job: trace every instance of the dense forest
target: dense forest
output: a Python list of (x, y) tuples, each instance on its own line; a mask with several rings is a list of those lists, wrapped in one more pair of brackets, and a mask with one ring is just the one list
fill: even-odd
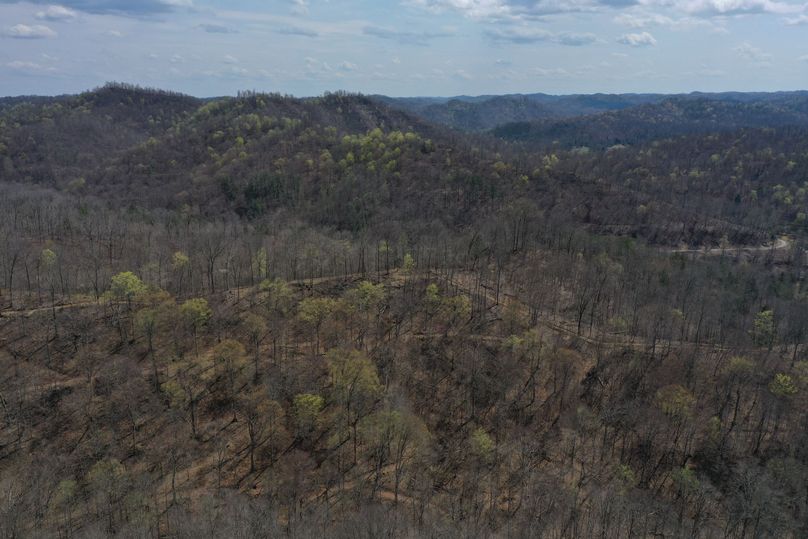
[(540, 146), (585, 147), (604, 148), (618, 144), (636, 144), (679, 135), (730, 132), (739, 128), (799, 126), (808, 126), (808, 96), (800, 94), (775, 100), (748, 103), (707, 99), (673, 98), (657, 103), (612, 112), (582, 116), (560, 121), (528, 122), (509, 123), (496, 127), (493, 132), (496, 136), (515, 141), (526, 141)]
[[(808, 100), (801, 94), (725, 94), (684, 96), (503, 96), (481, 113), (491, 99), (403, 100), (339, 93), (304, 99), (255, 92), (207, 100), (123, 84), (111, 84), (79, 95), (0, 99), (0, 536), (15, 537), (587, 537), (796, 538), (808, 536), (808, 257)], [(545, 118), (525, 124), (509, 123), (529, 108)]]
[[(467, 131), (485, 131), (512, 123), (517, 125), (502, 128), (500, 136), (524, 138), (529, 131), (532, 139), (539, 139), (549, 136), (550, 126), (560, 121), (559, 131), (568, 137), (576, 133), (573, 127), (567, 127), (561, 120), (627, 110), (630, 117), (640, 105), (653, 105), (665, 102), (707, 101), (721, 106), (742, 105), (763, 105), (808, 97), (808, 91), (792, 92), (750, 93), (729, 92), (719, 93), (694, 92), (689, 94), (668, 95), (664, 94), (601, 94), (579, 95), (518, 94), (498, 96), (459, 96), (451, 98), (392, 98), (381, 96), (373, 96), (390, 106), (443, 125)], [(586, 127), (589, 119), (576, 123), (576, 128), (585, 130), (587, 136), (593, 136), (597, 130)], [(529, 123), (545, 119), (543, 126), (530, 132)], [(619, 127), (632, 127), (629, 120)], [(673, 119), (660, 116), (661, 121), (669, 121)], [(607, 135), (621, 136), (613, 131)], [(691, 120), (699, 120), (694, 115)]]

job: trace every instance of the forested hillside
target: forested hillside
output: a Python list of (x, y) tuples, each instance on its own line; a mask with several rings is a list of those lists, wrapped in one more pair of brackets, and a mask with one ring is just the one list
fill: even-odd
[(493, 131), (494, 135), (508, 140), (525, 142), (542, 147), (588, 147), (600, 149), (619, 144), (635, 144), (675, 136), (733, 131), (739, 128), (801, 126), (808, 126), (808, 96), (799, 94), (775, 99), (748, 102), (732, 100), (698, 99), (679, 97), (668, 99), (658, 103), (629, 108), (620, 111), (589, 115), (558, 121), (520, 122), (497, 126)]
[(0, 109), (0, 153), (3, 157), (3, 166), (0, 180), (50, 184), (76, 182), (111, 158), (152, 136), (163, 133), (183, 116), (196, 109), (202, 103), (195, 98), (161, 91), (142, 91), (122, 85), (113, 85), (75, 96), (68, 96), (46, 99), (14, 99), (4, 108)]
[[(20, 104), (4, 113), (0, 125), (3, 148), (2, 180), (48, 187), (135, 208), (168, 208), (208, 216), (235, 215), (252, 219), (280, 210), (291, 210), (308, 223), (355, 232), (371, 226), (396, 226), (409, 230), (434, 222), (446, 227), (466, 226), (493, 210), (518, 200), (553, 219), (577, 222), (595, 232), (617, 232), (663, 244), (717, 245), (725, 235), (731, 244), (757, 244), (802, 224), (799, 204), (783, 202), (800, 200), (805, 162), (801, 147), (802, 131), (767, 128), (736, 140), (733, 134), (713, 142), (692, 137), (665, 141), (664, 152), (657, 145), (611, 146), (605, 152), (578, 146), (567, 152), (562, 146), (527, 152), (486, 137), (469, 138), (445, 130), (361, 96), (338, 94), (303, 101), (276, 95), (250, 95), (206, 102), (183, 96), (112, 86), (97, 91), (38, 104)], [(636, 129), (659, 125), (665, 139), (672, 135), (668, 124), (698, 131), (714, 121), (697, 113), (710, 102), (687, 102), (693, 121), (681, 116), (679, 105), (654, 109), (662, 124), (635, 119), (650, 115), (643, 106), (630, 117)], [(768, 117), (761, 111), (757, 119), (775, 126), (801, 122), (799, 113)], [(764, 160), (776, 150), (776, 168)], [(674, 191), (668, 175), (681, 177)], [(721, 118), (721, 125), (730, 125), (731, 119)], [(716, 175), (712, 183), (701, 180)]]
[(332, 94), (310, 99), (255, 93), (210, 100), (116, 84), (75, 96), (5, 100), (0, 109), (0, 533), (4, 537), (587, 537), (799, 538), (808, 535), (808, 300), (806, 294), (807, 110), (800, 98), (671, 99), (551, 124), (531, 124), (518, 144), (487, 134), (464, 134), (363, 95)]
[[(565, 142), (572, 134), (583, 138), (604, 135), (598, 131), (604, 127), (610, 128), (605, 136), (619, 136), (616, 130), (628, 128), (629, 132), (636, 130), (633, 121), (654, 121), (681, 124), (683, 114), (690, 114), (689, 120), (694, 122), (690, 129), (698, 130), (697, 124), (712, 118), (715, 127), (715, 114), (723, 111), (709, 111), (707, 116), (702, 117), (699, 110), (678, 110), (669, 104), (660, 111), (650, 106), (673, 100), (673, 104), (691, 101), (713, 102), (721, 109), (728, 107), (744, 111), (742, 104), (758, 106), (746, 109), (747, 114), (757, 114), (758, 120), (748, 119), (744, 125), (770, 124), (760, 118), (760, 106), (769, 104), (789, 106), (790, 102), (808, 99), (808, 91), (792, 92), (750, 93), (735, 92), (713, 93), (696, 92), (671, 96), (663, 94), (607, 94), (575, 95), (521, 94), (498, 96), (459, 96), (451, 98), (391, 98), (379, 95), (374, 98), (392, 107), (404, 110), (426, 120), (464, 131), (484, 131), (503, 126), (497, 135), (507, 138), (545, 141), (552, 131)], [(572, 123), (551, 121), (597, 115), (608, 112), (616, 113), (627, 109), (628, 115), (617, 114), (577, 120)], [(644, 112), (636, 109), (642, 105), (649, 105)], [(601, 125), (586, 127), (592, 121)], [(745, 113), (735, 111), (735, 116)]]
[(613, 110), (620, 110), (634, 106), (662, 101), (667, 96), (654, 94), (629, 94), (617, 95), (603, 94), (558, 96), (539, 93), (523, 95), (519, 94), (499, 96), (460, 96), (446, 99), (430, 98), (390, 98), (383, 96), (373, 96), (377, 99), (394, 108), (402, 109), (428, 121), (465, 131), (484, 131), (508, 123), (552, 118), (556, 119), (573, 117)]
[(668, 138), (637, 146), (613, 146), (603, 152), (573, 150), (561, 160), (560, 168), (596, 183), (605, 180), (642, 194), (649, 203), (645, 209), (649, 221), (670, 221), (670, 217), (655, 216), (656, 209), (669, 204), (692, 216), (707, 215), (743, 226), (748, 230), (776, 230), (804, 234), (806, 230), (808, 185), (808, 163), (806, 149), (808, 142), (808, 127), (782, 127), (778, 128), (745, 129), (706, 135)]
[(503, 97), (493, 97), (482, 102), (471, 102), (458, 99), (454, 99), (444, 104), (433, 104), (421, 109), (417, 109), (413, 112), (423, 118), (433, 122), (466, 131), (479, 131), (489, 129), (505, 123), (520, 121), (526, 118), (535, 120), (557, 117), (557, 113), (550, 107), (525, 96)]

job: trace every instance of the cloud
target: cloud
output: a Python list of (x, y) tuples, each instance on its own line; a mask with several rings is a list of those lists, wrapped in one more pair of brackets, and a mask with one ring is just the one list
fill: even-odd
[(239, 60), (235, 57), (231, 55), (227, 54), (223, 58), (224, 63), (231, 64), (238, 64)]
[(565, 77), (570, 76), (570, 73), (566, 70), (562, 68), (543, 68), (537, 67), (529, 70), (530, 74), (541, 77)]
[(317, 37), (319, 36), (318, 32), (304, 28), (299, 27), (295, 26), (285, 26), (275, 30), (276, 33), (280, 34), (296, 36), (311, 37)]
[(640, 33), (630, 33), (620, 36), (617, 40), (619, 43), (633, 47), (645, 47), (654, 46), (657, 44), (657, 40), (648, 32), (642, 32)]
[(203, 30), (204, 32), (216, 34), (224, 34), (237, 33), (237, 31), (226, 26), (218, 24), (203, 23), (196, 26), (196, 28)]
[(292, 0), (292, 12), (299, 15), (307, 15), (309, 12), (308, 0)]
[(320, 75), (333, 72), (333, 70), (330, 65), (326, 62), (322, 62), (317, 59), (310, 57), (304, 58), (305, 66), (305, 70), (307, 74), (311, 76), (316, 75)]
[(535, 67), (529, 68), (522, 67), (516, 68), (505, 69), (489, 74), (488, 78), (494, 80), (523, 81), (535, 81), (536, 78), (542, 79), (557, 80), (574, 78), (578, 74), (583, 75), (586, 70), (580, 70), (578, 73), (574, 74), (567, 70), (562, 68), (555, 68)]
[(674, 21), (669, 17), (657, 14), (647, 14), (625, 13), (614, 18), (615, 23), (631, 28), (643, 28), (651, 26), (665, 26), (669, 25)]
[(506, 1), (500, 0), (411, 0), (411, 4), (433, 11), (455, 10), (468, 17), (478, 19), (496, 17), (504, 17), (510, 15), (511, 11), (510, 7)]
[(466, 17), (478, 20), (497, 21), (518, 21), (539, 20), (548, 15), (581, 12), (594, 12), (610, 8), (619, 9), (638, 5), (642, 2), (663, 1), (666, 0), (408, 0), (408, 3), (434, 12), (455, 11)]
[(526, 27), (509, 27), (505, 28), (497, 28), (486, 32), (487, 36), (494, 41), (499, 42), (508, 42), (516, 44), (533, 44), (541, 42), (547, 42), (570, 46), (579, 46), (588, 45), (596, 42), (598, 37), (591, 33), (552, 32), (542, 29)]
[(641, 3), (640, 0), (599, 0), (595, 3), (605, 6), (613, 8), (624, 8), (638, 5)]
[[(60, 7), (64, 9), (95, 14), (116, 14), (132, 16), (143, 16), (153, 14), (169, 12), (184, 8), (189, 8), (193, 6), (193, 0), (65, 0), (60, 2)], [(53, 0), (27, 0), (31, 3), (39, 5), (51, 5)], [(19, 0), (0, 0), (0, 3), (17, 3)]]
[(52, 72), (57, 70), (53, 67), (46, 66), (33, 62), (16, 60), (7, 63), (6, 66), (12, 69), (20, 71)]
[(790, 26), (804, 25), (808, 24), (808, 14), (801, 14), (800, 16), (785, 19), (786, 24)]
[(319, 80), (329, 80), (344, 79), (349, 77), (349, 73), (359, 70), (358, 66), (350, 62), (346, 61), (341, 62), (335, 66), (312, 57), (304, 57), (304, 66), (301, 74), (307, 78)]
[(582, 46), (591, 44), (596, 42), (597, 38), (594, 34), (586, 33), (563, 33), (555, 35), (554, 42), (564, 45), (571, 46)]
[(365, 26), (362, 31), (366, 35), (383, 39), (396, 41), (402, 44), (415, 45), (427, 45), (429, 41), (437, 38), (448, 37), (452, 35), (450, 32), (426, 32), (404, 31), (378, 26)]
[[(539, 20), (548, 15), (582, 12), (600, 12), (607, 9), (624, 9), (639, 6), (663, 8), (695, 16), (714, 17), (754, 14), (795, 14), (804, 13), (805, 6), (782, 0), (405, 0), (405, 2), (434, 12), (455, 11), (466, 17), (490, 22)], [(665, 19), (667, 24), (688, 24), (688, 22), (656, 15), (632, 15), (626, 17), (634, 17), (635, 24), (660, 23)]]
[[(385, 81), (395, 81), (399, 80), (399, 76), (395, 73), (388, 73), (378, 70), (370, 73), (369, 78), (374, 80)], [(409, 78), (417, 80), (422, 80), (423, 76), (419, 74), (412, 74)]]
[(76, 18), (77, 14), (74, 10), (58, 5), (52, 5), (43, 11), (38, 11), (35, 15), (35, 19), (58, 22), (67, 22)]
[(232, 66), (225, 72), (226, 76), (228, 74), (235, 77), (246, 77), (250, 75), (250, 73), (247, 69), (242, 67)]
[(250, 72), (249, 70), (239, 66), (229, 66), (219, 70), (215, 70), (207, 69), (200, 72), (198, 74), (208, 78), (212, 78), (226, 80), (238, 80), (247, 78), (254, 79), (269, 78), (269, 73), (264, 70), (258, 70), (254, 72)]
[(19, 39), (36, 39), (53, 38), (57, 36), (57, 33), (48, 27), (43, 25), (32, 25), (18, 24), (7, 29), (3, 34), (7, 37)]
[(673, 5), (688, 13), (712, 16), (725, 16), (755, 14), (792, 14), (804, 11), (804, 6), (773, 0), (689, 0), (687, 1), (675, 1)]
[(703, 64), (702, 64), (701, 68), (696, 72), (697, 75), (703, 77), (723, 77), (727, 75), (726, 71), (719, 69), (712, 68)]
[(748, 43), (744, 43), (734, 48), (734, 51), (742, 58), (751, 62), (762, 64), (767, 64), (772, 59), (772, 55), (764, 52), (759, 48), (755, 47)]
[(107, 30), (104, 34), (111, 37), (120, 38), (124, 36), (124, 35), (121, 31), (110, 29), (112, 30)]
[(687, 16), (685, 17), (671, 17), (659, 14), (651, 13), (624, 13), (614, 17), (614, 22), (623, 26), (635, 29), (640, 29), (659, 26), (682, 31), (697, 28), (708, 28), (715, 32), (725, 33), (726, 29), (711, 20), (707, 19)]

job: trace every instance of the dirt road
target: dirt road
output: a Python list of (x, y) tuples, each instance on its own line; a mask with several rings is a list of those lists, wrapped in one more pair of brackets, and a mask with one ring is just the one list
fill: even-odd
[(666, 252), (673, 253), (698, 254), (709, 256), (716, 256), (724, 254), (743, 253), (762, 253), (788, 250), (792, 246), (793, 242), (790, 238), (784, 236), (778, 238), (773, 242), (764, 244), (759, 246), (736, 246), (712, 248), (699, 248), (695, 249), (691, 248), (662, 248), (661, 250)]

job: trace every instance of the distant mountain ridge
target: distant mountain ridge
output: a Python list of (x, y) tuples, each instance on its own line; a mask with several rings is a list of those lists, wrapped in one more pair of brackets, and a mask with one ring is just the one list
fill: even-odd
[(780, 127), (789, 126), (808, 126), (808, 94), (804, 93), (788, 94), (770, 94), (756, 99), (752, 96), (730, 94), (723, 98), (701, 94), (668, 98), (662, 101), (619, 110), (579, 116), (570, 118), (513, 122), (496, 127), (490, 132), (496, 137), (511, 141), (527, 143), (534, 146), (571, 148), (584, 147), (600, 149), (619, 144), (634, 144), (681, 135), (716, 133), (742, 128)]
[(555, 119), (563, 119), (623, 110), (639, 106), (657, 104), (670, 99), (715, 101), (745, 103), (776, 101), (791, 98), (808, 97), (807, 91), (761, 93), (727, 92), (717, 93), (695, 92), (687, 94), (587, 94), (553, 95), (543, 93), (473, 96), (393, 98), (382, 96), (372, 96), (394, 108), (405, 110), (426, 120), (464, 131), (486, 131), (508, 123)]
[(520, 94), (473, 96), (460, 96), (445, 98), (424, 97), (408, 98), (391, 98), (384, 96), (373, 96), (392, 107), (405, 110), (426, 120), (464, 131), (485, 131), (509, 122), (556, 118), (564, 118), (605, 111), (622, 109), (647, 103), (659, 102), (668, 96), (660, 94), (633, 94), (615, 95), (603, 94), (558, 96), (540, 93), (534, 94)]

